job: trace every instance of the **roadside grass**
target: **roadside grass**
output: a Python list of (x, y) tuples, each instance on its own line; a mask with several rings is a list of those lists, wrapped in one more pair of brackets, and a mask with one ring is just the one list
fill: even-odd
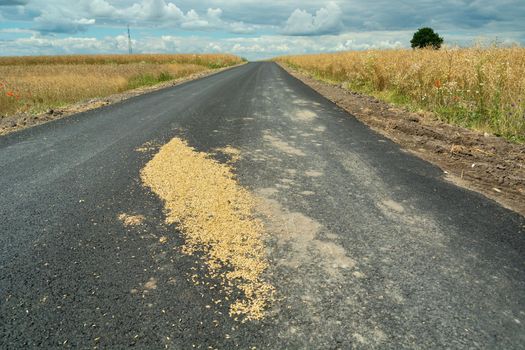
[(433, 112), (437, 117), (446, 122), (501, 136), (515, 142), (525, 142), (525, 48), (515, 47), (479, 47), (466, 48), (445, 48), (441, 50), (424, 49), (420, 50), (378, 50), (345, 52), (339, 53), (278, 57), (277, 61), (324, 81), (339, 84), (350, 90), (371, 95), (393, 104), (407, 107), (412, 110), (421, 110)]
[(39, 113), (51, 108), (56, 108), (88, 99), (106, 96), (124, 91), (184, 77), (207, 70), (226, 67), (241, 63), (241, 58), (231, 55), (209, 54), (198, 55), (188, 54), (186, 55), (80, 55), (68, 56), (0, 57), (0, 115), (11, 115), (19, 113)]
[(72, 55), (50, 56), (22, 56), (0, 57), (0, 66), (31, 65), (96, 65), (119, 64), (143, 63), (158, 64), (168, 64), (172, 63), (187, 64), (193, 64), (210, 68), (219, 68), (240, 63), (243, 58), (228, 54), (136, 54), (132, 55)]

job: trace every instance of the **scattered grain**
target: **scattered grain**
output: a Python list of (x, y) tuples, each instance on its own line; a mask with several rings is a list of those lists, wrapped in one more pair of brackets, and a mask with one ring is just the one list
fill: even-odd
[(118, 214), (118, 218), (126, 227), (135, 226), (141, 225), (145, 219), (146, 218), (142, 215), (132, 215), (124, 213)]
[(230, 306), (230, 316), (242, 315), (245, 320), (260, 319), (264, 317), (264, 311), (272, 299), (274, 288), (263, 280), (263, 274), (268, 266), (265, 254), (265, 248), (262, 240), (263, 230), (261, 222), (253, 218), (254, 199), (250, 193), (238, 185), (229, 166), (211, 159), (207, 154), (196, 151), (179, 138), (175, 138), (167, 144), (161, 147), (159, 151), (141, 172), (141, 177), (145, 185), (149, 187), (164, 201), (167, 215), (166, 222), (177, 224), (185, 236), (183, 251), (188, 254), (199, 252), (204, 254), (205, 262), (211, 277), (220, 279), (225, 294), (232, 296), (235, 289), (240, 290), (243, 296), (233, 300)]

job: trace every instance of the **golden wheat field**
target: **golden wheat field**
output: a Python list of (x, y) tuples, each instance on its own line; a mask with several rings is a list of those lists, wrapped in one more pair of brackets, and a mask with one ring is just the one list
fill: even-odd
[(380, 50), (279, 57), (277, 61), (309, 74), (318, 79), (341, 84), (350, 90), (370, 94), (392, 103), (434, 112), (441, 119), (451, 123), (500, 135), (515, 141), (525, 141), (525, 48), (471, 47), (473, 48), (445, 48), (441, 50), (426, 49), (422, 50)]
[(82, 55), (60, 56), (10, 57), (0, 57), (0, 115), (9, 115), (19, 113), (38, 113), (50, 108), (58, 107), (84, 100), (97, 97), (101, 97), (142, 86), (152, 85), (157, 83), (187, 76), (198, 72), (235, 65), (243, 62), (239, 57), (225, 54), (204, 54), (198, 55), (186, 54), (176, 55)]

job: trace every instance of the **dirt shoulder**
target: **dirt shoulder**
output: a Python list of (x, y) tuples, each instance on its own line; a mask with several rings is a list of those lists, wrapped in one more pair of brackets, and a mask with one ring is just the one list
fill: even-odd
[(63, 107), (54, 109), (49, 109), (46, 113), (36, 114), (23, 113), (10, 116), (0, 116), (0, 135), (4, 135), (51, 121), (112, 104), (146, 93), (178, 85), (189, 81), (205, 77), (232, 68), (239, 66), (237, 65), (228, 67), (201, 72), (177, 79), (151, 86), (143, 87), (108, 96), (81, 101), (77, 103)]
[(438, 120), (430, 113), (414, 113), (381, 101), (373, 97), (349, 91), (341, 87), (317, 80), (306, 74), (281, 65), (288, 72), (351, 114), (377, 132), (387, 137), (415, 155), (440, 167), (446, 174), (446, 179), (466, 188), (479, 192), (505, 206), (525, 216), (525, 146), (511, 143), (501, 138), (444, 123)]

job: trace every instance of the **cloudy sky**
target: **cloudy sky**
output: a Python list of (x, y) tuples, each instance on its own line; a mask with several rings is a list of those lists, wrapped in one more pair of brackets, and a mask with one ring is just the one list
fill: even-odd
[(480, 39), (508, 44), (525, 44), (525, 0), (344, 0), (340, 1), (290, 0), (201, 0), (197, 1), (179, 0), (0, 0), (0, 55), (21, 55), (87, 53), (127, 53), (126, 25), (130, 24), (135, 52), (229, 52), (254, 59), (286, 54), (379, 48), (407, 47), (413, 31), (422, 26), (431, 26), (442, 35), (449, 44), (466, 45)]

